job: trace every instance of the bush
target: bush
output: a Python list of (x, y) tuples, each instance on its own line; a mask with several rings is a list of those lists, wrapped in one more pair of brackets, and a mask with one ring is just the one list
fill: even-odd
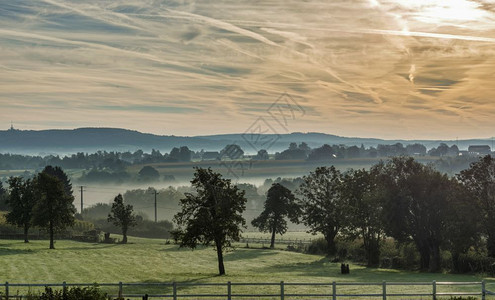
[(314, 254), (323, 255), (327, 254), (327, 249), (328, 249), (326, 240), (323, 238), (320, 238), (313, 240), (310, 244), (306, 246), (306, 248), (304, 252), (308, 254)]
[(455, 262), (453, 262), (455, 272), (464, 273), (483, 273), (488, 274), (492, 276), (495, 275), (495, 258), (488, 257), (478, 253), (470, 252), (469, 253), (460, 255)]
[(33, 294), (29, 294), (26, 298), (28, 300), (106, 300), (108, 296), (107, 294), (100, 291), (96, 285), (92, 287), (87, 287), (83, 288), (79, 287), (74, 287), (67, 289), (65, 294), (63, 290), (54, 290), (49, 287), (45, 287), (45, 291), (38, 295)]

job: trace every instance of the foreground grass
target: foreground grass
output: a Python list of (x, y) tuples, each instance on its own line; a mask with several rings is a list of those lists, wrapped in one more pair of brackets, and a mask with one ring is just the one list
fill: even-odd
[[(445, 281), (478, 281), (488, 279), (488, 289), (495, 290), (495, 282), (492, 278), (485, 278), (480, 275), (435, 274), (368, 268), (351, 264), (351, 275), (340, 275), (340, 265), (321, 256), (309, 255), (278, 250), (239, 248), (225, 255), (226, 276), (217, 276), (217, 267), (216, 254), (211, 247), (201, 248), (194, 251), (179, 248), (175, 245), (166, 245), (163, 240), (131, 238), (129, 244), (94, 244), (69, 241), (57, 241), (55, 250), (48, 250), (48, 241), (33, 241), (26, 245), (22, 241), (0, 240), (0, 262), (1, 268), (0, 281), (14, 283), (60, 283), (64, 281), (71, 283), (115, 283), (121, 281), (127, 283), (166, 282), (214, 283), (237, 282), (304, 282), (320, 283), (343, 282), (361, 282), (402, 281), (406, 282)], [(389, 292), (408, 292), (412, 290), (431, 293), (431, 287), (410, 287), (398, 286), (389, 288)], [(339, 287), (340, 292), (351, 292), (356, 291), (370, 293), (381, 292), (380, 288), (350, 287)], [(219, 287), (187, 287), (187, 293), (208, 292), (218, 292)], [(297, 289), (297, 294), (306, 291), (317, 292), (329, 292), (331, 287), (326, 286), (319, 288), (305, 287)], [(278, 293), (279, 287), (255, 287), (256, 292)], [(471, 291), (480, 289), (452, 287), (438, 287), (439, 292), (455, 290)], [(253, 291), (253, 287), (234, 287), (234, 293)], [(155, 289), (151, 292), (170, 292), (170, 289)], [(287, 293), (296, 292), (293, 288), (287, 287)], [(135, 292), (140, 290), (134, 287)]]

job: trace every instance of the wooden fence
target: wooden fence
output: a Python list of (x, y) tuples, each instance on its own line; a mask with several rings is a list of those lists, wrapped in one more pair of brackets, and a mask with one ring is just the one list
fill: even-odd
[[(290, 283), (282, 281), (278, 283), (235, 283), (231, 282), (221, 283), (182, 283), (178, 282), (166, 283), (106, 283), (98, 284), (99, 287), (111, 288), (117, 293), (108, 296), (114, 298), (137, 298), (146, 299), (151, 298), (174, 299), (225, 299), (229, 300), (242, 298), (255, 299), (312, 299), (319, 298), (336, 300), (344, 298), (349, 299), (361, 298), (384, 299), (395, 297), (408, 297), (404, 299), (435, 299), (446, 296), (477, 296), (484, 300), (495, 293), (491, 292), (486, 289), (485, 281), (477, 282), (396, 282), (362, 283), (338, 282), (324, 283)], [(74, 283), (48, 284), (23, 284), (6, 282), (0, 285), (3, 291), (0, 295), (0, 299), (21, 299), (26, 296), (17, 294), (13, 295), (10, 291), (16, 288), (55, 287), (63, 289), (76, 286), (92, 286), (96, 284)], [(426, 286), (432, 292), (390, 293), (387, 289), (396, 286)], [(345, 286), (365, 287), (369, 290), (372, 286), (378, 287), (379, 293), (345, 293), (339, 289)], [(469, 286), (479, 290), (475, 292), (437, 292), (438, 286)], [(141, 287), (160, 289), (167, 292), (158, 294), (138, 293), (126, 293), (126, 290), (136, 289), (136, 287)], [(189, 294), (185, 291), (179, 291), (179, 288), (186, 288), (190, 287), (211, 287), (214, 292), (210, 293), (203, 293)], [(300, 293), (288, 292), (288, 289), (294, 290), (307, 288), (309, 286), (322, 288), (328, 292), (310, 293)], [(267, 293), (256, 293), (260, 286), (272, 286), (277, 292)], [(240, 293), (234, 291), (241, 286), (250, 288), (251, 293)]]

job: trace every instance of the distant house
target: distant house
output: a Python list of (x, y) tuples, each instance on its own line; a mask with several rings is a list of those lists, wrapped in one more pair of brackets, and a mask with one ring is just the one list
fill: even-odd
[(217, 151), (207, 151), (203, 153), (202, 158), (203, 161), (214, 160), (220, 160), (220, 153)]
[(471, 155), (486, 155), (491, 154), (491, 150), (490, 146), (486, 145), (472, 145), (468, 147), (468, 153)]

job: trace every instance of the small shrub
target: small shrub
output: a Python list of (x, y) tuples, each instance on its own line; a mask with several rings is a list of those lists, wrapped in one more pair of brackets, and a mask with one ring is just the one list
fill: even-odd
[(310, 244), (306, 246), (306, 248), (304, 252), (308, 254), (313, 254), (324, 255), (327, 253), (327, 249), (328, 249), (326, 240), (323, 238), (320, 238), (313, 240)]
[(100, 291), (96, 285), (92, 287), (83, 287), (85, 288), (78, 287), (74, 287), (67, 289), (65, 294), (63, 290), (54, 290), (49, 287), (45, 287), (45, 291), (38, 295), (30, 293), (27, 295), (26, 299), (31, 300), (105, 300), (108, 298), (107, 294)]

